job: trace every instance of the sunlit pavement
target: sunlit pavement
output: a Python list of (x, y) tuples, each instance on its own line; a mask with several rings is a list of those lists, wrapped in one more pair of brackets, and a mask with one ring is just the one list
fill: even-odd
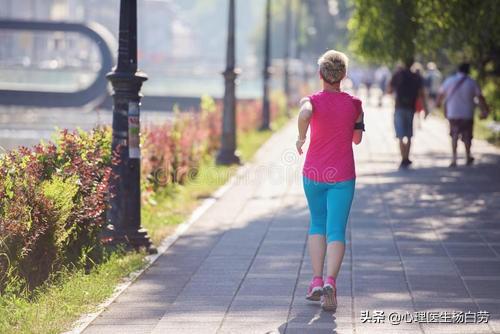
[[(465, 167), (463, 158), (456, 169), (448, 169), (450, 149), (446, 123), (436, 117), (416, 125), (412, 169), (399, 171), (398, 147), (393, 134), (391, 108), (367, 107), (366, 130), (364, 142), (355, 149), (357, 158), (357, 189), (349, 223), (347, 251), (338, 281), (338, 311), (334, 314), (323, 312), (318, 304), (306, 301), (304, 297), (312, 273), (306, 247), (308, 213), (300, 179), (302, 158), (298, 159), (294, 149), (296, 127), (294, 122), (271, 138), (246, 171), (222, 197), (137, 281), (133, 284), (100, 316), (87, 329), (85, 333), (327, 333), (500, 333), (500, 151), (481, 141), (474, 141), (475, 166)], [(478, 311), (489, 311), (489, 324), (477, 324), (488, 316)]]

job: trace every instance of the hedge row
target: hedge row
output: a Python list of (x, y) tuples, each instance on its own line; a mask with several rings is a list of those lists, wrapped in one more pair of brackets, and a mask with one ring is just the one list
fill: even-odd
[[(108, 186), (111, 175), (111, 164), (118, 162), (111, 156), (111, 132), (108, 127), (89, 131), (61, 131), (53, 142), (37, 145), (31, 148), (23, 147), (9, 152), (0, 158), (0, 292), (18, 293), (22, 291), (31, 291), (61, 269), (73, 266), (91, 268), (93, 264), (102, 260), (104, 252), (98, 236), (105, 223), (110, 194)], [(204, 157), (211, 155), (218, 149), (221, 130), (221, 105), (216, 105), (212, 99), (203, 97), (199, 112), (185, 113), (175, 112), (172, 120), (163, 124), (145, 126), (142, 136), (142, 186), (144, 194), (152, 194), (173, 183), (183, 183)], [(260, 104), (254, 100), (238, 104), (237, 121), (239, 131), (249, 131), (258, 127), (260, 118)], [(273, 119), (278, 113), (278, 105), (272, 102), (271, 113)]]

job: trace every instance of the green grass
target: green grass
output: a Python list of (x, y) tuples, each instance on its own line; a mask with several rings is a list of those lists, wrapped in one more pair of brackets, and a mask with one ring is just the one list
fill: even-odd
[(491, 129), (487, 127), (488, 122), (492, 120), (480, 120), (477, 116), (474, 122), (474, 138), (482, 139), (487, 141), (492, 144), (498, 147), (500, 147), (500, 134), (496, 133), (494, 133)]
[[(57, 282), (53, 282), (38, 289), (33, 295), (35, 297), (5, 295), (0, 297), (0, 333), (37, 333), (41, 334), (58, 333), (70, 329), (73, 322), (79, 318), (82, 314), (94, 311), (98, 305), (112, 294), (116, 286), (122, 279), (145, 265), (145, 253), (137, 253), (132, 252), (125, 254), (113, 254), (109, 260), (99, 265), (87, 275), (82, 271), (63, 273), (59, 273)], [(201, 164), (197, 177), (181, 186), (168, 187), (154, 197), (155, 202), (144, 205), (142, 211), (142, 224), (148, 231), (154, 243), (158, 245), (162, 239), (171, 234), (177, 225), (185, 220), (196, 206), (204, 199), (225, 183), (237, 171), (237, 166), (217, 166), (212, 158), (208, 158)], [(238, 134), (238, 144), (239, 152), (243, 161), (249, 161), (260, 146), (272, 135), (273, 131), (254, 131)], [(283, 115), (272, 124), (272, 129), (279, 129), (289, 120)]]
[(0, 296), (0, 333), (10, 334), (19, 333), (41, 333), (46, 334), (57, 333), (70, 329), (73, 322), (82, 314), (95, 310), (96, 305), (102, 302), (112, 294), (116, 286), (122, 279), (145, 265), (144, 254), (132, 252), (125, 254), (114, 253), (107, 262), (97, 266), (90, 274), (85, 274), (83, 270), (71, 273), (61, 273), (60, 277), (57, 282), (40, 287), (31, 298), (20, 296)]

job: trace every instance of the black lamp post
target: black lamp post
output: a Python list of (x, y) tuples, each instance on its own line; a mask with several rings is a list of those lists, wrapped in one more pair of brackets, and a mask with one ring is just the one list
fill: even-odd
[(271, 5), (270, 0), (266, 0), (266, 11), (265, 34), (264, 61), (263, 76), (263, 91), (262, 120), (262, 124), (259, 130), (270, 130), (270, 115), (269, 92), (270, 64), (270, 42), (271, 9)]
[(237, 76), (237, 72), (235, 69), (235, 0), (229, 0), (228, 28), (226, 62), (226, 68), (223, 73), (225, 81), (225, 91), (224, 98), (222, 126), (221, 147), (217, 155), (216, 160), (217, 164), (227, 165), (240, 163), (240, 158), (235, 154), (236, 146), (236, 107), (235, 84), (235, 80)]
[(106, 76), (112, 85), (114, 91), (113, 96), (114, 103), (112, 128), (113, 132), (112, 143), (112, 150), (118, 155), (120, 159), (118, 164), (113, 165), (113, 172), (115, 176), (111, 181), (110, 190), (114, 195), (110, 200), (111, 205), (108, 215), (112, 226), (111, 233), (111, 244), (124, 244), (128, 248), (145, 248), (151, 253), (156, 252), (146, 232), (141, 226), (140, 179), (140, 148), (139, 144), (140, 126), (139, 109), (141, 96), (140, 91), (143, 82), (147, 80), (146, 74), (137, 70), (137, 0), (121, 0), (120, 5), (119, 39), (118, 58), (117, 66)]

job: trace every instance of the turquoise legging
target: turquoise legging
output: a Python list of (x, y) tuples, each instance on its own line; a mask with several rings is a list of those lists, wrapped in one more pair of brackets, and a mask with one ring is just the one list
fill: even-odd
[(303, 176), (303, 185), (311, 216), (309, 234), (313, 234), (326, 235), (327, 243), (335, 241), (345, 242), (345, 230), (354, 194), (355, 184), (355, 179), (334, 183), (318, 182)]

